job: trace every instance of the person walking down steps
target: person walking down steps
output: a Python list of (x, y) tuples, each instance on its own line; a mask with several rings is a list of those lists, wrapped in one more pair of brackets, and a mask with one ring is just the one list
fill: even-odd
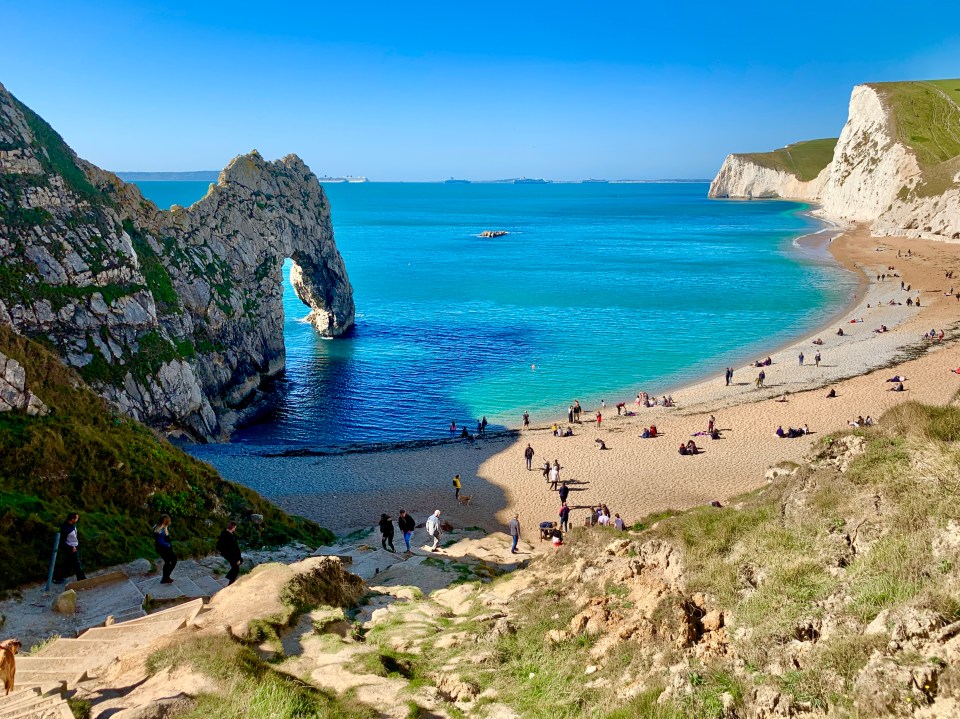
[(57, 584), (65, 583), (66, 577), (74, 575), (78, 581), (86, 579), (80, 560), (78, 536), (76, 525), (79, 519), (79, 514), (75, 512), (70, 512), (60, 529), (59, 552), (60, 558), (58, 571), (54, 580)]
[(429, 537), (433, 538), (433, 544), (429, 549), (432, 551), (438, 551), (440, 547), (440, 543), (442, 536), (442, 530), (439, 517), (442, 512), (438, 509), (429, 517), (425, 524), (425, 528)]
[(169, 533), (169, 527), (171, 523), (170, 515), (161, 515), (160, 522), (154, 527), (155, 545), (158, 553), (163, 560), (162, 577), (160, 583), (165, 584), (173, 583), (171, 576), (172, 572), (176, 566), (178, 559), (172, 547), (172, 540)]
[(216, 548), (218, 552), (230, 565), (230, 569), (225, 576), (229, 584), (233, 584), (239, 576), (242, 561), (242, 557), (238, 541), (235, 535), (235, 531), (237, 526), (237, 522), (230, 521), (220, 535), (217, 541)]
[(411, 555), (410, 541), (413, 535), (416, 525), (415, 520), (404, 510), (400, 510), (397, 523), (401, 532), (406, 548), (406, 553)]
[(391, 518), (387, 513), (382, 513), (379, 523), (379, 528), (382, 536), (381, 541), (383, 549), (393, 553), (396, 551), (393, 543), (394, 533), (394, 526)]

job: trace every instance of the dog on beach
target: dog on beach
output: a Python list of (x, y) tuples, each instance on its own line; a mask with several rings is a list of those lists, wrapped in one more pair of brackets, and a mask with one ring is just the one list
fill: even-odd
[(461, 505), (468, 506), (471, 504), (472, 496), (468, 495), (461, 495), (456, 498)]
[(15, 663), (15, 655), (23, 645), (17, 638), (12, 638), (0, 642), (0, 677), (2, 677), (6, 695), (8, 695), (14, 690), (14, 684), (16, 668)]

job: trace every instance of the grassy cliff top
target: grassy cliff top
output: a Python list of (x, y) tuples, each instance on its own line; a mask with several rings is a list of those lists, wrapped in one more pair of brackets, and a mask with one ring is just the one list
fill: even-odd
[(923, 182), (917, 189), (922, 196), (940, 194), (953, 184), (953, 178), (960, 167), (960, 79), (945, 80), (875, 83), (868, 85), (880, 95), (887, 109), (896, 137), (913, 151), (923, 174)]
[[(54, 534), (69, 511), (81, 512), (79, 527), (82, 556), (87, 570), (155, 555), (151, 528), (163, 512), (173, 516), (172, 532), (181, 556), (208, 553), (227, 519), (241, 521), (237, 536), (248, 545), (276, 545), (299, 540), (313, 547), (332, 541), (334, 535), (312, 522), (283, 513), (252, 490), (224, 481), (211, 466), (196, 460), (142, 424), (114, 412), (53, 354), (42, 346), (0, 324), (0, 351), (25, 366), (27, 385), (51, 410), (48, 416), (34, 417), (15, 411), (0, 413), (0, 567), (0, 590), (45, 577)], [(245, 521), (253, 513), (265, 515), (262, 530)]]
[(803, 181), (813, 180), (832, 160), (838, 138), (826, 138), (799, 142), (788, 145), (783, 148), (770, 152), (737, 154), (736, 156), (766, 168), (790, 173)]

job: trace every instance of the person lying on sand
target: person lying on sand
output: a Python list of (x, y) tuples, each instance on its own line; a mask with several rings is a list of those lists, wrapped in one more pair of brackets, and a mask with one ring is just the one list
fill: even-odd
[(895, 375), (895, 376), (885, 381), (888, 383), (901, 383), (908, 380), (905, 376)]
[(902, 382), (900, 382), (895, 385), (889, 389), (889, 391), (900, 392), (906, 391)]
[(824, 341), (822, 339), (818, 338), (812, 342), (815, 345), (823, 345), (824, 343)]

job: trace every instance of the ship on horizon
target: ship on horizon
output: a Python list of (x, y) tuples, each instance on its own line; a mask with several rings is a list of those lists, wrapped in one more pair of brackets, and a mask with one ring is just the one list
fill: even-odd
[(366, 183), (370, 181), (364, 176), (340, 176), (334, 177), (328, 176), (318, 177), (319, 182), (324, 183)]
[(551, 181), (546, 180), (542, 178), (531, 178), (521, 177), (513, 180), (513, 184), (547, 184)]
[(445, 180), (444, 179), (444, 184), (471, 184), (470, 180), (463, 179), (459, 179), (451, 177)]
[(592, 178), (588, 179), (581, 180), (581, 184), (609, 184), (609, 180), (605, 179), (597, 179)]

